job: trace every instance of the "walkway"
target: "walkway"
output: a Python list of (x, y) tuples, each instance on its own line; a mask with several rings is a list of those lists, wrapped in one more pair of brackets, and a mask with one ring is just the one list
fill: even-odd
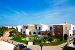
[[(10, 43), (5, 42), (4, 41), (0, 41), (0, 50), (8, 50), (12, 50), (14, 45), (12, 45), (15, 44), (16, 44), (20, 43), (18, 42), (13, 41), (13, 42), (13, 44), (10, 44), (12, 43), (12, 40), (11, 41), (8, 37), (9, 33), (9, 31), (8, 31), (4, 33), (6, 34), (3, 35), (3, 39), (7, 41), (6, 38), (7, 39), (8, 39), (8, 42), (10, 42)], [(62, 47), (65, 46), (66, 43), (56, 46), (43, 46), (43, 49), (42, 50), (62, 50)], [(29, 48), (33, 50), (41, 50), (40, 48), (41, 47), (37, 45), (34, 45), (30, 46), (26, 46)], [(8, 48), (9, 48), (10, 49), (8, 49)]]
[[(63, 46), (65, 46), (66, 43), (65, 43), (63, 44), (62, 44), (58, 46), (43, 46), (42, 50), (62, 50)], [(27, 47), (32, 49), (33, 50), (40, 50), (40, 46), (36, 45), (32, 45), (34, 46), (27, 46)]]
[(14, 46), (13, 44), (7, 43), (9, 42), (0, 41), (0, 50), (13, 50)]

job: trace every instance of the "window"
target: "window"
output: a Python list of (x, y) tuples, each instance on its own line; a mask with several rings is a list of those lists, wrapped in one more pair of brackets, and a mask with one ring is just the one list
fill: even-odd
[(22, 32), (25, 33), (25, 31)]
[(52, 30), (52, 27), (50, 27), (50, 30)]
[(44, 35), (44, 33), (41, 34)]
[(38, 32), (38, 35), (40, 35), (40, 32)]
[(74, 31), (74, 26), (73, 29)]
[(39, 30), (41, 30), (41, 27), (39, 27)]
[(33, 32), (33, 34), (36, 34), (36, 32)]
[(71, 37), (71, 34), (70, 35)]
[(37, 27), (36, 28), (37, 30)]
[(31, 32), (29, 32), (29, 35), (31, 35)]

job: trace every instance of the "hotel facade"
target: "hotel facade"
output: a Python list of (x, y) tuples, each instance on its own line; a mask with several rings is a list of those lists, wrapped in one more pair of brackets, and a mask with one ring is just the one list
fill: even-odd
[(49, 35), (47, 34), (52, 34), (55, 38), (59, 38), (64, 39), (64, 34), (68, 34), (66, 35), (70, 36), (74, 34), (75, 34), (75, 25), (69, 24), (65, 22), (66, 23), (58, 24), (53, 24), (49, 25), (41, 24), (30, 25), (32, 24), (25, 25), (21, 26), (23, 25), (19, 26), (17, 26), (19, 32), (23, 33), (21, 34), (32, 35), (45, 36)]

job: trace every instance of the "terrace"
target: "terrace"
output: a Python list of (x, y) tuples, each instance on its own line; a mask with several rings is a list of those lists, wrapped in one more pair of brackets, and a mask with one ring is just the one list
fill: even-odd
[[(75, 35), (71, 35), (73, 36), (68, 37), (67, 44), (68, 49), (73, 50), (75, 50)], [(70, 39), (71, 39), (71, 40), (70, 41)]]

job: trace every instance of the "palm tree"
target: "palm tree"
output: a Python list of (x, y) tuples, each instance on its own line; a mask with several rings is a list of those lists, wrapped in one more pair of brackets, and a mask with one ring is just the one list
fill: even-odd
[(41, 50), (42, 50), (43, 44), (42, 43), (40, 44)]

